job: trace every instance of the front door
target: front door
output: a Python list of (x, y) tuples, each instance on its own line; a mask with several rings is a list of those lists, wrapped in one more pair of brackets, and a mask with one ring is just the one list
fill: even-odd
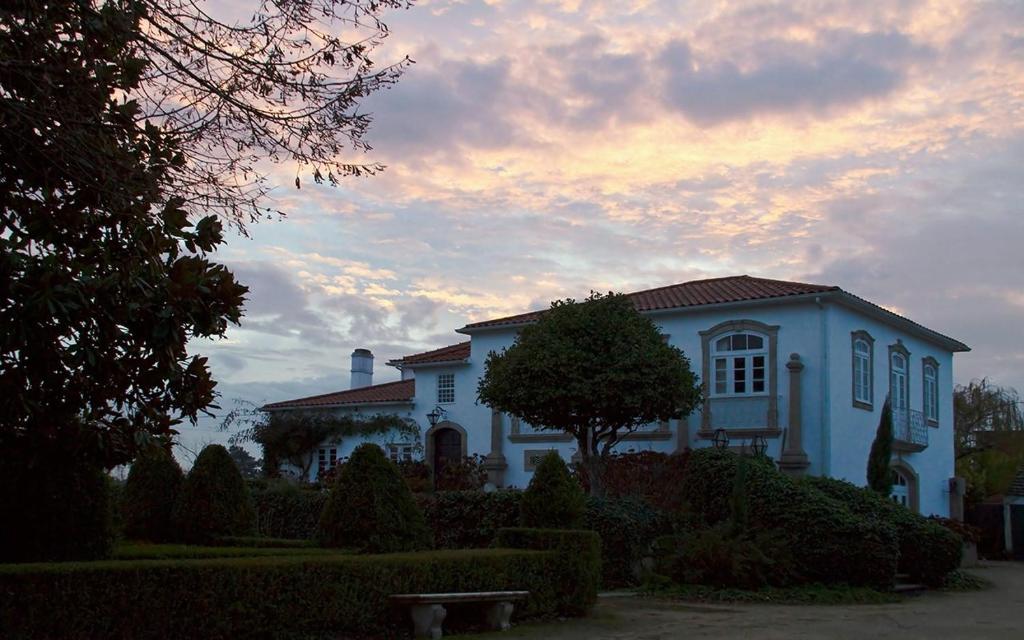
[(435, 474), (439, 473), (448, 462), (457, 462), (461, 461), (462, 455), (462, 436), (457, 430), (449, 428), (445, 428), (437, 431), (434, 435), (434, 448), (433, 465)]

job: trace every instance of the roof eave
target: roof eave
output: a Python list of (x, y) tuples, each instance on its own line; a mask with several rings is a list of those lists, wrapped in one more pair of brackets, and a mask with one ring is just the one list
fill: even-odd
[(414, 405), (414, 399), (407, 400), (372, 401), (362, 402), (326, 403), (322, 404), (310, 405), (287, 406), (275, 407), (268, 405), (261, 406), (258, 410), (263, 412), (282, 411), (313, 409), (338, 408), (349, 408), (363, 406), (405, 405)]
[(841, 304), (894, 326), (927, 341), (940, 346), (953, 353), (971, 352), (970, 347), (963, 342), (937, 332), (904, 317), (840, 289), (822, 297), (834, 298), (837, 303)]

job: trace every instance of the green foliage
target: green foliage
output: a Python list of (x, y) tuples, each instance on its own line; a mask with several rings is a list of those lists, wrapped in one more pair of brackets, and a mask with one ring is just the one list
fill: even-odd
[[(313, 556), (345, 554), (344, 550), (319, 548), (307, 543), (303, 546), (283, 546), (275, 543), (273, 539), (250, 539), (254, 543), (234, 546), (207, 546), (172, 544), (123, 544), (115, 547), (112, 558), (119, 560), (221, 558), (250, 557)], [(230, 541), (249, 542), (247, 538), (235, 538)], [(297, 541), (286, 541), (291, 544)]]
[(409, 489), (395, 466), (377, 445), (365, 443), (356, 448), (339, 474), (331, 490), (318, 524), (317, 539), (322, 546), (355, 548), (367, 553), (382, 553), (430, 548), (430, 535), (422, 513), (417, 506)]
[(1020, 457), (1024, 453), (1021, 449), (1022, 439), (1007, 436), (1017, 436), (1024, 431), (1024, 401), (1015, 389), (996, 385), (985, 379), (971, 381), (967, 386), (957, 385), (954, 391), (954, 416), (955, 450), (958, 462), (962, 457), (992, 448), (999, 448), (1012, 457)]
[(654, 595), (692, 601), (719, 603), (753, 603), (799, 605), (824, 605), (829, 606), (867, 604), (884, 604), (900, 602), (900, 596), (890, 592), (885, 592), (863, 587), (815, 585), (784, 587), (766, 587), (756, 590), (745, 590), (730, 588), (717, 588), (709, 586), (692, 584), (656, 583), (644, 586), (647, 592)]
[(968, 452), (956, 460), (956, 472), (958, 476), (964, 477), (967, 483), (965, 502), (969, 505), (977, 505), (990, 496), (1001, 495), (1007, 492), (1017, 475), (1024, 467), (1024, 451), (1011, 449), (1007, 451), (991, 448)]
[[(604, 460), (600, 468), (600, 482), (607, 498), (629, 498), (645, 502), (653, 508), (665, 512), (677, 512), (684, 508), (679, 488), (684, 481), (689, 453), (689, 448), (683, 452), (670, 454), (646, 450), (638, 452), (613, 453)], [(589, 477), (583, 465), (576, 463), (572, 469), (586, 492), (590, 494)]]
[(434, 486), (435, 491), (459, 491), (477, 489), (481, 489), (487, 481), (487, 473), (483, 465), (485, 459), (476, 453), (457, 460), (448, 460), (443, 462), (436, 475)]
[(602, 557), (602, 588), (612, 588), (638, 584), (640, 577), (639, 567), (643, 558), (647, 556), (653, 542), (665, 524), (662, 516), (643, 502), (632, 498), (611, 499), (590, 497), (586, 501), (585, 528), (595, 531), (601, 539)]
[(53, 451), (53, 455), (35, 459), (19, 456), (16, 451), (7, 451), (0, 465), (0, 562), (16, 562), (84, 560), (108, 557), (115, 536), (111, 520), (108, 478), (99, 467), (87, 457)]
[(479, 548), (492, 546), (497, 529), (516, 526), (519, 521), (519, 507), (522, 493), (514, 490), (500, 490), (489, 493), (477, 490), (463, 491), (441, 491), (418, 498), (429, 527), (433, 533), (434, 547), (440, 549)]
[(891, 400), (887, 397), (882, 410), (875, 437), (872, 443), (867, 464), (867, 482), (869, 487), (878, 494), (888, 498), (892, 492), (892, 473), (891, 466), (892, 446), (894, 437), (892, 415)]
[(251, 479), (260, 476), (260, 464), (247, 450), (236, 444), (231, 444), (228, 448), (228, 452), (238, 467), (240, 472), (244, 478)]
[(184, 200), (167, 188), (184, 165), (177, 139), (147, 121), (137, 100), (119, 98), (136, 92), (148, 73), (148, 60), (138, 57), (140, 28), (151, 6), (139, 0), (87, 2), (7, 2), (0, 16), (0, 60), (19, 62), (0, 66), (0, 146), (5, 160), (0, 163), (0, 332), (0, 446), (8, 457), (17, 449), (34, 459), (51, 455), (55, 443), (68, 443), (105, 468), (129, 461), (149, 435), (171, 436), (179, 415), (193, 420), (214, 400), (214, 385), (205, 358), (187, 355), (189, 340), (223, 335), (229, 323), (238, 323), (245, 291), (226, 268), (207, 259), (224, 240), (218, 219), (187, 214)]
[(284, 480), (277, 479), (249, 483), (256, 515), (256, 530), (262, 537), (312, 540), (316, 534), (316, 528), (328, 496), (327, 491), (304, 488)]
[[(794, 569), (802, 582), (839, 583), (883, 589), (891, 588), (895, 577), (898, 554), (897, 532), (888, 523), (857, 516), (842, 503), (805, 484), (797, 482), (777, 471), (767, 459), (752, 458), (747, 461), (746, 493), (750, 528), (754, 531), (776, 531), (785, 536), (787, 548), (792, 552)], [(691, 453), (686, 481), (681, 488), (692, 510), (712, 526), (731, 517), (730, 504), (739, 457), (731, 452), (712, 449), (702, 449)]]
[(499, 529), (496, 540), (497, 546), (518, 549), (530, 549), (556, 552), (546, 567), (546, 580), (541, 583), (536, 590), (531, 589), (527, 606), (536, 609), (552, 605), (559, 614), (569, 616), (586, 615), (595, 603), (601, 576), (601, 543), (597, 533), (587, 531), (520, 528)]
[(582, 527), (585, 503), (585, 497), (579, 484), (572, 476), (560, 455), (552, 450), (539, 463), (520, 502), (520, 523), (525, 527), (560, 529), (570, 529)]
[(167, 450), (160, 448), (145, 452), (136, 459), (131, 468), (125, 485), (122, 506), (124, 521), (124, 537), (157, 542), (176, 540), (177, 535), (172, 518), (183, 480), (183, 474), (178, 464)]
[(786, 586), (794, 580), (792, 562), (784, 537), (777, 531), (756, 536), (738, 532), (734, 522), (726, 520), (713, 527), (682, 536), (663, 536), (655, 542), (655, 572), (669, 577), (677, 584), (696, 584), (719, 588), (755, 590), (768, 586)]
[(593, 293), (580, 304), (571, 299), (555, 301), (536, 323), (524, 327), (510, 348), (488, 354), (485, 372), (478, 385), (479, 402), (517, 417), (539, 429), (567, 432), (575, 437), (588, 474), (592, 495), (603, 495), (599, 473), (602, 460), (623, 435), (650, 423), (688, 415), (700, 400), (700, 391), (688, 360), (679, 349), (665, 343), (655, 323), (638, 312), (626, 295)]
[(188, 542), (207, 542), (219, 536), (246, 536), (255, 533), (255, 514), (248, 488), (237, 467), (225, 448), (214, 444), (206, 447), (201, 451), (183, 484), (180, 496), (175, 508), (173, 521), (181, 540)]
[(0, 566), (0, 626), (6, 637), (28, 640), (50, 638), (82, 639), (111, 638), (158, 640), (183, 638), (324, 639), (343, 637), (407, 637), (408, 615), (397, 615), (388, 600), (390, 594), (525, 589), (532, 595), (516, 609), (516, 618), (584, 614), (595, 598), (597, 583), (597, 536), (584, 532), (548, 532), (542, 541), (520, 536), (523, 547), (547, 547), (545, 551), (511, 548), (377, 555), (328, 554), (196, 559), (167, 559)]
[(874, 492), (837, 479), (815, 477), (803, 479), (802, 483), (819, 491), (842, 503), (844, 507), (863, 519), (873, 522), (881, 522), (893, 528), (897, 535), (899, 547), (899, 571), (910, 575), (913, 579), (932, 586), (940, 586), (946, 575), (958, 568), (961, 558), (963, 541), (958, 535), (938, 522), (926, 518)]

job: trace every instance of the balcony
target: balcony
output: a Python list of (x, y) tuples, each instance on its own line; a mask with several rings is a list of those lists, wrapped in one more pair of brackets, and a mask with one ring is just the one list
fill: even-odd
[(918, 452), (924, 450), (928, 445), (928, 429), (921, 411), (901, 409), (892, 410), (894, 437), (893, 450), (903, 452)]

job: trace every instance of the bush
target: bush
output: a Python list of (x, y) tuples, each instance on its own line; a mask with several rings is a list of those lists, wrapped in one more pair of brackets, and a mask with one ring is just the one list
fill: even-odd
[(56, 560), (85, 560), (108, 557), (111, 551), (114, 535), (112, 524), (108, 479), (100, 467), (82, 456), (56, 451), (30, 453), (7, 450), (0, 465), (0, 526), (0, 562), (24, 562)]
[[(883, 589), (892, 588), (895, 576), (899, 550), (896, 529), (886, 522), (856, 515), (842, 503), (807, 484), (799, 483), (777, 471), (769, 460), (756, 458), (748, 460), (745, 483), (750, 529), (756, 531), (777, 531), (786, 537), (786, 547), (791, 550), (795, 569), (803, 581), (827, 584), (839, 583)], [(683, 490), (689, 505), (711, 525), (728, 519), (731, 512), (730, 500), (739, 457), (734, 453), (709, 448), (695, 451), (691, 454)]]
[[(650, 451), (613, 454), (605, 460), (601, 470), (602, 483), (607, 498), (630, 498), (642, 501), (659, 511), (676, 512), (684, 508), (681, 487), (684, 480), (689, 453), (689, 449), (681, 453), (668, 454)], [(584, 490), (589, 493), (588, 477), (581, 465), (576, 464), (574, 471)]]
[(492, 546), (497, 529), (516, 526), (519, 521), (519, 507), (522, 493), (515, 490), (500, 490), (488, 493), (477, 490), (473, 491), (447, 491), (419, 497), (418, 502), (422, 506), (427, 523), (433, 533), (434, 547), (440, 549), (479, 548)]
[(524, 492), (520, 502), (520, 524), (525, 527), (561, 529), (573, 529), (582, 527), (585, 504), (585, 497), (579, 484), (572, 476), (558, 452), (550, 451), (539, 463), (527, 488)]
[(139, 456), (132, 465), (124, 488), (122, 510), (124, 521), (123, 535), (127, 538), (157, 542), (171, 541), (177, 538), (172, 519), (175, 506), (183, 480), (183, 473), (171, 454), (162, 449), (155, 449)]
[(337, 477), (323, 510), (317, 528), (317, 540), (322, 546), (352, 548), (369, 553), (382, 553), (430, 548), (430, 537), (423, 514), (416, 505), (411, 492), (394, 465), (377, 445), (366, 443), (357, 447)]
[(250, 483), (252, 497), (256, 515), (256, 530), (259, 535), (271, 538), (300, 539), (311, 540), (315, 538), (317, 525), (328, 496), (326, 491), (304, 488), (286, 480), (276, 479)]
[(587, 531), (517, 528), (499, 529), (496, 539), (497, 546), (518, 549), (529, 549), (555, 552), (546, 568), (548, 578), (531, 591), (528, 597), (530, 609), (540, 610), (553, 604), (555, 611), (562, 615), (571, 616), (586, 615), (596, 601), (601, 575), (601, 543), (596, 533)]
[(223, 446), (214, 444), (206, 447), (201, 451), (183, 484), (174, 512), (173, 520), (181, 540), (192, 543), (204, 543), (223, 536), (248, 536), (255, 533), (255, 513), (247, 485), (234, 461)]
[(650, 552), (652, 544), (664, 526), (664, 517), (639, 500), (629, 498), (619, 499), (590, 498), (586, 502), (585, 520), (586, 528), (595, 531), (601, 539), (602, 555), (602, 585), (605, 589), (638, 584), (640, 579), (639, 564)]
[(483, 466), (484, 460), (478, 453), (456, 460), (449, 460), (443, 463), (436, 476), (434, 487), (435, 491), (461, 491), (477, 489), (482, 489), (487, 480), (487, 473)]
[(842, 502), (849, 510), (863, 518), (886, 523), (894, 528), (898, 537), (899, 549), (899, 570), (930, 586), (941, 586), (946, 575), (958, 568), (962, 553), (962, 538), (938, 522), (930, 520), (874, 492), (837, 479), (816, 477), (803, 479), (804, 483)]
[(663, 536), (655, 542), (655, 570), (658, 574), (668, 576), (677, 584), (695, 584), (720, 588), (756, 590), (769, 586), (786, 586), (793, 581), (792, 559), (782, 536), (771, 534), (756, 536), (737, 533), (732, 522), (725, 521), (714, 527), (683, 536)]
[(579, 585), (567, 571), (592, 562), (597, 540), (573, 531), (547, 546), (552, 550), (492, 549), (360, 556), (337, 554), (264, 557), (111, 561), (54, 565), (11, 565), (0, 567), (0, 623), (4, 637), (25, 640), (49, 638), (81, 639), (116, 638), (155, 640), (186, 638), (225, 639), (243, 637), (254, 640), (359, 637), (408, 637), (409, 615), (393, 610), (387, 597), (397, 593), (528, 589), (532, 596), (515, 610), (516, 618), (573, 614), (588, 608), (596, 591), (596, 574), (580, 573)]

